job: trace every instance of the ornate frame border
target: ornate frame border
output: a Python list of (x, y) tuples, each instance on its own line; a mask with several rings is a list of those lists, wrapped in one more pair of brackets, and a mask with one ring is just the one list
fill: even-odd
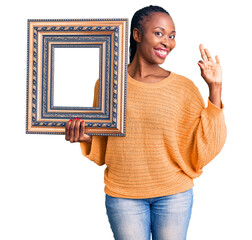
[[(127, 45), (128, 27), (128, 19), (55, 19), (28, 19), (27, 48), (27, 83), (26, 116), (26, 133), (41, 134), (65, 134), (65, 125), (68, 120), (75, 117), (85, 119), (86, 125), (86, 133), (92, 135), (126, 136), (126, 106), (127, 84), (127, 69), (128, 49)], [(98, 47), (100, 52), (99, 70), (99, 92), (98, 107), (57, 107), (53, 106), (53, 91), (54, 49), (57, 47)]]

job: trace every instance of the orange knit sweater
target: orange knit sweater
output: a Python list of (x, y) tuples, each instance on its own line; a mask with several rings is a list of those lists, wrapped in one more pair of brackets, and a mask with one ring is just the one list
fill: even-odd
[[(100, 166), (106, 164), (107, 166), (104, 172), (105, 193), (111, 196), (125, 198), (147, 198), (158, 197), (177, 193), (185, 191), (194, 186), (193, 179), (202, 175), (202, 168), (212, 160), (221, 150), (226, 140), (227, 132), (223, 110), (224, 106), (221, 101), (221, 109), (208, 100), (208, 105), (205, 109), (205, 103), (198, 89), (192, 81), (184, 76), (172, 72), (167, 78), (155, 83), (145, 83), (134, 79), (127, 75), (127, 97), (126, 120), (126, 137), (102, 136), (92, 136), (92, 144), (84, 143), (80, 143), (82, 154)], [(98, 88), (98, 79), (95, 86), (95, 91), (93, 106), (97, 106)]]

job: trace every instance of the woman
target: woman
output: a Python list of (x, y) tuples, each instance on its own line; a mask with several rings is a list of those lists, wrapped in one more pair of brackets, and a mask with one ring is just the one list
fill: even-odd
[[(186, 238), (193, 202), (193, 179), (202, 174), (202, 168), (212, 160), (221, 150), (225, 142), (227, 131), (223, 111), (224, 107), (221, 100), (222, 78), (220, 62), (217, 55), (215, 63), (208, 52), (201, 43), (200, 48), (202, 59), (198, 63), (201, 70), (201, 75), (209, 87), (209, 95), (207, 109), (198, 89), (191, 80), (183, 76), (164, 69), (158, 65), (164, 62), (167, 56), (175, 47), (175, 25), (168, 12), (160, 7), (151, 5), (137, 11), (132, 18), (130, 42), (130, 63), (128, 67), (127, 88), (126, 137), (90, 136), (85, 133), (85, 122), (78, 119), (70, 120), (66, 126), (66, 140), (73, 142), (80, 142), (82, 154), (100, 166), (106, 164), (104, 177), (106, 200), (105, 204), (110, 225), (116, 240), (148, 240), (152, 231), (152, 240), (182, 240)], [(97, 107), (98, 85), (96, 82), (94, 104)]]

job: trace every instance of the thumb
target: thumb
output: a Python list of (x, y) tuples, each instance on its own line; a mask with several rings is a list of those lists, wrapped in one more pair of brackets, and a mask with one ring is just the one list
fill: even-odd
[(93, 136), (86, 134), (85, 126), (85, 122), (84, 119), (81, 123), (80, 130), (80, 142), (85, 141), (89, 140), (87, 141), (91, 142), (92, 138), (92, 137)]

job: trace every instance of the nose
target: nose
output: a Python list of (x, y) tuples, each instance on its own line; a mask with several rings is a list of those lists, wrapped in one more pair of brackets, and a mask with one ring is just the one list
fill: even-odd
[(165, 48), (168, 48), (169, 44), (169, 40), (168, 40), (167, 36), (165, 36), (162, 41), (162, 46), (163, 44)]
[(170, 37), (165, 35), (162, 40), (162, 42), (161, 42), (164, 47), (167, 48), (173, 49), (175, 46), (175, 41), (169, 38)]
[(166, 48), (168, 48), (168, 43), (164, 42), (161, 44)]

